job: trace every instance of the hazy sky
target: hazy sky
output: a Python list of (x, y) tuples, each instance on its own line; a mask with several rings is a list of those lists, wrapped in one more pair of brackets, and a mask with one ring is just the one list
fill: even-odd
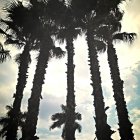
[[(126, 3), (123, 7), (125, 11), (124, 17), (122, 23), (122, 31), (131, 32), (136, 32), (138, 37), (132, 45), (124, 43), (119, 43), (115, 44), (118, 56), (119, 61), (119, 65), (121, 73), (121, 77), (124, 81), (124, 91), (128, 107), (130, 119), (134, 125), (133, 127), (135, 135), (135, 139), (138, 140), (140, 139), (140, 102), (140, 54), (140, 36), (139, 38), (140, 32), (140, 0), (133, 0), (130, 2)], [(56, 113), (61, 111), (60, 105), (65, 103), (65, 98), (67, 93), (66, 88), (66, 56), (60, 60), (52, 59), (49, 63), (47, 70), (46, 78), (42, 93), (43, 100), (41, 100), (40, 111), (39, 117), (37, 134), (40, 138), (40, 140), (61, 140), (61, 135), (62, 129), (55, 129), (50, 132), (49, 127), (52, 123), (50, 118), (52, 114)], [(95, 127), (95, 123), (93, 117), (94, 115), (93, 98), (91, 95), (92, 91), (90, 84), (90, 80), (89, 67), (87, 61), (87, 46), (84, 35), (82, 37), (78, 37), (74, 43), (75, 47), (75, 66), (76, 64), (75, 73), (75, 84), (76, 106), (77, 104), (76, 110), (82, 114), (82, 121), (79, 122), (82, 126), (82, 133), (80, 134), (76, 131), (76, 136), (77, 140), (94, 139)], [(12, 104), (13, 101), (12, 96), (15, 91), (18, 69), (18, 65), (14, 62), (14, 58), (0, 65), (0, 116), (4, 115), (6, 111), (4, 106)], [(107, 61), (106, 53), (99, 55), (101, 75), (102, 77), (102, 85), (105, 98), (105, 104), (110, 107), (107, 112), (108, 118), (108, 122), (116, 132), (113, 136), (114, 140), (119, 140), (118, 127), (117, 122), (118, 124), (115, 108), (112, 89), (112, 84), (110, 78), (109, 69)], [(24, 93), (24, 97), (22, 106), (22, 110), (26, 110), (27, 106), (27, 102), (31, 92), (32, 85), (32, 81), (36, 64), (35, 58), (37, 54), (33, 51), (32, 56), (33, 60), (30, 66), (28, 84), (26, 88)], [(13, 57), (18, 51), (12, 46), (6, 47), (11, 50), (11, 51)], [(0, 7), (2, 7), (4, 1), (0, 0)], [(0, 11), (0, 17), (2, 14), (1, 9)], [(64, 45), (61, 46), (64, 48)]]

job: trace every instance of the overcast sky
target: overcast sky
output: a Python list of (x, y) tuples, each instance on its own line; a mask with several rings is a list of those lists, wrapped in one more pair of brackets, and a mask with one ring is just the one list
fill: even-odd
[[(133, 0), (130, 2), (126, 3), (123, 7), (125, 11), (124, 17), (122, 23), (122, 31), (131, 32), (137, 33), (137, 38), (133, 44), (131, 45), (124, 43), (116, 43), (115, 45), (117, 52), (119, 61), (119, 65), (121, 73), (121, 77), (124, 81), (124, 91), (127, 103), (130, 119), (134, 125), (133, 126), (134, 131), (136, 140), (140, 140), (140, 102), (140, 55), (140, 22), (140, 0)], [(50, 118), (52, 114), (56, 113), (61, 111), (60, 105), (65, 103), (67, 91), (66, 90), (66, 55), (62, 60), (50, 59), (49, 65), (47, 69), (45, 84), (43, 86), (42, 97), (43, 95), (43, 100), (41, 100), (37, 134), (40, 138), (40, 140), (61, 140), (61, 135), (62, 129), (55, 129), (50, 132), (49, 128), (52, 123)], [(87, 61), (87, 46), (84, 35), (78, 38), (74, 43), (75, 47), (75, 66), (76, 64), (75, 73), (75, 84), (76, 106), (77, 104), (76, 110), (82, 114), (82, 121), (78, 122), (82, 125), (82, 133), (80, 134), (76, 131), (76, 136), (77, 140), (94, 139), (95, 135), (95, 123), (93, 117), (94, 115), (93, 98), (91, 95), (92, 89), (89, 83), (91, 82), (90, 80), (89, 67)], [(15, 90), (17, 80), (18, 66), (14, 61), (14, 56), (18, 51), (12, 46), (6, 47), (11, 50), (12, 59), (0, 65), (0, 116), (4, 115), (6, 111), (4, 106), (12, 104), (13, 100), (12, 97)], [(101, 75), (102, 77), (102, 85), (105, 98), (105, 104), (110, 107), (107, 112), (108, 118), (108, 122), (111, 126), (116, 132), (112, 137), (115, 140), (119, 140), (120, 138), (118, 132), (117, 117), (116, 113), (115, 108), (112, 89), (112, 84), (110, 78), (109, 69), (107, 61), (106, 53), (99, 55)], [(29, 73), (28, 84), (26, 88), (24, 93), (24, 97), (22, 106), (22, 110), (26, 110), (27, 106), (27, 102), (31, 92), (32, 85), (32, 81), (36, 64), (35, 58), (37, 54), (36, 52), (32, 52), (32, 56), (33, 60), (30, 66)], [(0, 0), (0, 8), (0, 10), (4, 3), (4, 1)], [(0, 16), (3, 15), (1, 9), (0, 11)], [(62, 45), (62, 48), (65, 48), (64, 45)], [(3, 43), (2, 37), (0, 39)]]

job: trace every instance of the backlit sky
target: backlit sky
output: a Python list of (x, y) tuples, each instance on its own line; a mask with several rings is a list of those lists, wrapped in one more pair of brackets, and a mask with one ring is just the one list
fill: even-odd
[[(125, 11), (124, 17), (122, 23), (122, 31), (131, 32), (137, 33), (137, 38), (132, 45), (120, 42), (115, 44), (118, 56), (121, 75), (121, 77), (124, 81), (124, 91), (127, 103), (127, 105), (131, 122), (134, 124), (133, 127), (136, 140), (140, 140), (140, 75), (140, 36), (140, 0), (133, 0), (130, 2), (128, 2), (122, 6)], [(61, 135), (62, 129), (55, 129), (50, 132), (49, 128), (52, 123), (50, 118), (52, 114), (56, 113), (61, 111), (60, 105), (65, 103), (67, 91), (66, 90), (66, 55), (62, 60), (51, 59), (47, 69), (45, 84), (43, 86), (42, 97), (43, 95), (43, 100), (41, 100), (37, 134), (40, 138), (40, 140), (61, 140)], [(85, 39), (84, 35), (78, 38), (74, 43), (75, 47), (75, 79), (75, 84), (76, 106), (77, 104), (76, 110), (82, 114), (82, 121), (78, 122), (82, 125), (82, 133), (76, 132), (76, 139), (78, 140), (95, 139), (95, 123), (93, 118), (94, 114), (93, 100), (93, 96), (91, 96), (92, 90), (90, 84), (90, 80), (89, 67), (87, 61), (87, 45)], [(6, 47), (11, 50), (12, 59), (0, 65), (0, 116), (4, 115), (6, 111), (4, 106), (12, 104), (13, 100), (12, 96), (15, 91), (18, 69), (18, 65), (14, 61), (14, 56), (20, 51), (11, 46)], [(107, 112), (108, 118), (108, 122), (116, 133), (111, 136), (115, 140), (119, 140), (120, 138), (118, 133), (117, 116), (114, 103), (112, 88), (112, 84), (110, 78), (109, 69), (107, 61), (106, 53), (99, 55), (101, 75), (102, 77), (102, 85), (105, 98), (105, 105), (110, 107)], [(29, 76), (27, 86), (24, 93), (24, 97), (22, 105), (22, 111), (26, 110), (27, 106), (27, 102), (31, 92), (32, 84), (33, 77), (36, 64), (35, 58), (37, 54), (36, 52), (32, 52), (32, 56), (33, 60), (30, 66), (29, 72)], [(3, 0), (0, 0), (0, 8), (7, 2)], [(1, 16), (4, 15), (0, 9), (0, 17)], [(0, 38), (1, 42), (3, 42), (2, 36)], [(64, 48), (65, 48), (65, 45), (60, 45)], [(56, 43), (57, 47), (60, 44)]]

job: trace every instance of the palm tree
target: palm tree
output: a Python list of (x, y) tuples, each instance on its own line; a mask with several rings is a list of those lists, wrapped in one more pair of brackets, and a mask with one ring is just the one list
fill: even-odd
[[(27, 117), (25, 122), (25, 126), (23, 130), (23, 135), (22, 139), (25, 140), (35, 140), (36, 138), (35, 133), (36, 135), (36, 128), (38, 117), (39, 111), (39, 107), (41, 96), (42, 86), (44, 83), (44, 78), (46, 71), (47, 66), (48, 68), (48, 64), (49, 58), (55, 55), (57, 58), (61, 58), (64, 54), (64, 52), (58, 47), (57, 49), (54, 45), (54, 43), (51, 37), (53, 34), (56, 30), (54, 22), (49, 17), (49, 15), (46, 14), (47, 12), (45, 10), (47, 5), (43, 2), (35, 2), (37, 3), (32, 6), (34, 12), (32, 14), (33, 17), (41, 21), (41, 24), (38, 24), (40, 25), (35, 27), (38, 29), (38, 36), (37, 36), (40, 41), (40, 47), (37, 65), (36, 68), (33, 82), (33, 86), (31, 92), (31, 96), (28, 101), (28, 108)], [(45, 11), (46, 12), (45, 14), (43, 15), (39, 17), (37, 13), (34, 11), (37, 11), (38, 7), (42, 9), (39, 9), (41, 14)], [(44, 22), (44, 19), (45, 15), (47, 16)], [(49, 6), (49, 1), (47, 3)]]
[[(104, 105), (102, 92), (101, 85), (101, 80), (100, 75), (98, 62), (97, 57), (97, 52), (93, 45), (94, 45), (93, 41), (92, 30), (92, 25), (90, 21), (87, 16), (88, 14), (89, 16), (89, 12), (95, 8), (95, 5), (94, 6), (93, 1), (88, 1), (87, 3), (83, 1), (82, 2), (77, 0), (73, 1), (71, 1), (70, 6), (72, 8), (72, 12), (73, 12), (75, 17), (78, 22), (80, 21), (84, 22), (84, 28), (86, 32), (87, 39), (89, 50), (90, 65), (91, 75), (92, 73), (91, 80), (93, 81), (94, 95), (95, 99), (94, 101), (96, 117), (98, 118), (95, 118), (96, 123), (96, 127), (97, 131), (96, 133), (99, 140), (103, 139), (110, 140), (111, 138), (110, 139), (112, 132), (110, 129), (110, 127), (107, 123), (107, 117), (105, 113), (105, 110)], [(80, 22), (79, 26), (83, 25)], [(96, 2), (97, 1), (94, 1), (95, 4)], [(68, 134), (71, 135), (71, 133)], [(87, 6), (86, 8), (84, 7)], [(70, 99), (71, 101), (71, 98)]]
[(132, 128), (132, 124), (129, 119), (128, 113), (125, 100), (124, 98), (123, 87), (123, 80), (121, 80), (120, 75), (120, 73), (118, 63), (118, 59), (117, 57), (115, 48), (114, 48), (112, 43), (109, 40), (108, 45), (107, 53), (108, 55), (108, 61), (110, 69), (112, 82), (113, 84), (114, 98), (116, 102), (116, 106), (119, 122), (119, 131), (121, 138), (121, 140), (134, 140), (134, 136)]
[[(15, 45), (20, 48), (23, 47), (24, 47), (22, 54), (19, 54), (16, 60), (18, 62), (19, 66), (18, 78), (17, 80), (16, 91), (13, 96), (14, 97), (13, 108), (13, 113), (11, 117), (10, 115), (10, 120), (12, 125), (8, 130), (6, 138), (8, 140), (16, 140), (18, 127), (18, 119), (20, 111), (21, 103), (23, 96), (23, 92), (27, 82), (27, 77), (28, 77), (27, 73), (30, 61), (31, 61), (30, 54), (31, 46), (33, 50), (34, 48), (34, 46), (38, 43), (36, 39), (31, 38), (31, 36), (32, 32), (28, 31), (26, 23), (25, 24), (24, 20), (28, 19), (30, 15), (28, 15), (28, 9), (25, 9), (20, 2), (18, 3), (13, 2), (8, 8), (5, 8), (5, 9), (8, 13), (7, 20), (3, 20), (1, 19), (2, 26), (5, 30), (4, 32), (1, 28), (1, 34), (3, 34), (6, 38), (5, 44), (10, 44)], [(12, 34), (7, 34), (10, 32)]]
[[(68, 140), (75, 140), (75, 118), (74, 118), (76, 103), (75, 104), (74, 83), (74, 71), (75, 67), (74, 62), (74, 57), (75, 53), (74, 52), (74, 47), (73, 42), (77, 37), (79, 33), (79, 35), (81, 34), (81, 30), (78, 25), (76, 20), (75, 19), (71, 9), (69, 6), (65, 6), (64, 9), (63, 19), (62, 19), (58, 22), (56, 18), (56, 23), (58, 23), (59, 23), (59, 29), (56, 35), (56, 39), (58, 39), (62, 44), (65, 40), (66, 41), (67, 59), (67, 79), (67, 89), (66, 106), (67, 107), (66, 114), (65, 131), (65, 139)], [(65, 5), (64, 1), (63, 4)], [(59, 14), (58, 16), (60, 17)]]
[[(12, 125), (11, 121), (11, 117), (13, 113), (13, 107), (12, 106), (8, 106), (7, 104), (6, 109), (8, 110), (7, 113), (5, 117), (1, 117), (0, 120), (0, 124), (2, 127), (2, 129), (0, 131), (0, 135), (2, 138), (7, 137), (7, 133), (9, 132), (9, 129)], [(18, 127), (22, 129), (25, 122), (26, 112), (24, 113), (20, 112), (18, 118)], [(16, 121), (15, 119), (14, 121)]]
[(92, 94), (94, 97), (95, 115), (96, 115), (95, 119), (96, 125), (96, 135), (99, 140), (105, 139), (108, 140), (110, 139), (111, 140), (111, 136), (112, 132), (109, 125), (107, 123), (107, 116), (105, 112), (105, 106), (104, 104), (102, 91), (101, 84), (101, 80), (99, 67), (99, 63), (98, 59), (97, 50), (95, 46), (94, 45), (94, 37), (92, 35), (92, 29), (91, 31), (90, 26), (88, 26), (87, 31), (87, 35), (86, 39), (88, 44), (88, 48), (89, 54), (88, 52), (89, 58), (90, 65), (89, 63), (90, 68), (92, 84), (94, 90)]
[[(86, 38), (88, 46), (88, 48), (89, 54), (88, 52), (90, 70), (92, 83), (91, 84), (94, 90), (92, 95), (94, 96), (95, 115), (96, 115), (95, 119), (96, 125), (96, 135), (98, 140), (104, 140), (102, 139), (111, 140), (111, 136), (113, 132), (110, 128), (110, 127), (107, 123), (107, 116), (105, 112), (106, 110), (104, 103), (104, 101), (101, 84), (101, 80), (99, 66), (97, 51), (101, 50), (105, 45), (101, 40), (97, 40), (96, 37), (95, 29), (101, 25), (102, 24), (104, 24), (104, 17), (106, 17), (111, 10), (115, 8), (114, 7), (120, 3), (120, 1), (112, 1), (112, 2), (107, 0), (101, 1), (96, 1), (88, 0), (88, 2), (87, 3), (83, 1), (82, 2), (79, 0), (72, 0), (71, 5), (72, 3), (72, 7), (77, 18), (79, 15), (80, 19), (79, 20), (81, 21), (80, 25), (83, 30), (86, 34)], [(79, 11), (83, 11), (83, 13), (81, 15)], [(97, 46), (99, 46), (102, 48), (97, 48)]]
[(34, 77), (32, 90), (31, 95), (31, 96), (28, 101), (28, 108), (27, 117), (25, 123), (25, 128), (23, 130), (23, 140), (30, 139), (34, 140), (36, 131), (37, 119), (38, 121), (39, 108), (40, 100), (42, 96), (41, 97), (42, 86), (44, 83), (44, 78), (46, 71), (47, 66), (48, 68), (48, 62), (50, 57), (52, 57), (50, 52), (52, 47), (57, 54), (56, 57), (61, 58), (64, 54), (64, 52), (59, 48), (53, 48), (53, 43), (53, 42), (50, 36), (46, 37), (46, 39), (48, 48), (43, 47), (46, 46), (45, 41), (42, 45), (40, 49), (40, 54), (39, 52), (38, 60)]
[[(95, 117), (96, 125), (96, 130), (97, 130), (96, 134), (98, 139), (110, 139), (111, 133), (110, 128), (107, 124), (107, 118), (105, 112), (103, 99), (101, 85), (101, 80), (100, 76), (99, 67), (97, 56), (97, 50), (99, 50), (103, 48), (105, 51), (105, 45), (106, 45), (102, 40), (98, 40), (96, 34), (96, 28), (99, 28), (100, 26), (105, 24), (105, 20), (104, 17), (106, 18), (110, 12), (111, 13), (114, 10), (116, 10), (116, 7), (124, 0), (116, 1), (111, 1), (105, 0), (101, 2), (98, 2), (97, 5), (94, 10), (91, 12), (92, 14), (87, 13), (85, 17), (87, 18), (81, 20), (86, 24), (86, 27), (83, 27), (86, 29), (87, 43), (88, 41), (89, 51), (89, 56), (90, 60), (89, 61), (91, 66), (90, 70), (91, 70), (92, 77), (91, 78), (93, 82), (92, 85), (94, 89), (94, 94), (93, 92), (94, 98), (94, 102), (96, 118)], [(124, 134), (126, 134), (123, 130), (123, 128), (125, 128), (127, 132), (128, 136), (126, 139), (132, 139), (133, 137), (132, 128), (131, 130), (131, 125), (130, 121), (127, 121), (127, 126), (129, 127), (123, 126), (126, 124), (124, 123), (123, 123), (122, 132), (120, 133), (123, 133), (122, 139), (124, 139), (124, 136)], [(112, 54), (112, 59), (110, 55), (110, 62), (117, 61), (117, 57), (116, 57), (115, 52), (113, 53), (112, 47), (108, 47), (108, 51), (111, 50), (110, 53), (111, 56)], [(127, 120), (128, 120), (128, 114), (125, 108), (126, 108), (126, 103), (123, 101), (122, 101), (122, 103), (117, 103), (121, 106), (123, 104), (123, 109), (121, 108), (117, 110), (120, 112), (122, 111), (120, 110), (125, 110), (124, 112), (126, 117), (125, 118)], [(114, 69), (114, 75), (119, 74), (118, 72), (115, 73), (115, 71), (114, 67), (115, 67), (117, 72), (117, 67), (112, 64), (112, 69)], [(116, 85), (116, 89), (118, 86), (120, 82), (120, 84), (124, 83), (122, 81), (118, 79)], [(112, 46), (112, 40), (107, 42), (110, 43), (107, 45)], [(115, 98), (120, 102), (117, 94)], [(116, 92), (121, 89), (122, 85), (120, 85), (120, 86)], [(133, 34), (130, 35), (131, 39), (133, 39)], [(111, 37), (113, 37), (109, 35), (109, 36), (106, 33), (105, 36)], [(82, 8), (87, 5), (81, 5), (83, 6), (79, 8)], [(112, 60), (113, 56), (115, 57), (115, 60)], [(75, 0), (77, 1), (73, 1), (73, 2), (77, 2), (80, 0)], [(108, 131), (106, 132), (108, 133), (104, 133), (104, 130)], [(121, 96), (123, 100), (125, 99), (123, 98), (125, 97)], [(100, 111), (98, 108), (97, 110), (97, 106), (99, 108), (100, 106)], [(127, 38), (126, 35), (125, 33), (125, 38)], [(123, 121), (122, 122), (125, 122), (124, 118)], [(92, 4), (89, 6), (92, 7)], [(92, 47), (92, 46), (96, 46), (97, 47)], [(116, 26), (116, 24), (112, 27)], [(120, 119), (124, 116), (120, 117)], [(121, 14), (117, 15), (120, 16), (120, 15)], [(112, 78), (113, 80), (113, 75)], [(103, 122), (102, 124), (100, 123)], [(107, 6), (106, 4), (107, 2)], [(100, 49), (99, 47), (100, 45)]]
[[(97, 52), (98, 51), (96, 47), (97, 42), (95, 37), (94, 35), (94, 31), (95, 27), (101, 25), (99, 24), (102, 18), (101, 19), (101, 15), (97, 16), (95, 13), (95, 12), (92, 11), (84, 16), (86, 17), (82, 19), (83, 25), (81, 23), (82, 27), (82, 28), (86, 35), (86, 39), (88, 46), (88, 54), (89, 62), (91, 77), (91, 82), (92, 80), (91, 86), (93, 87), (93, 91), (92, 95), (94, 96), (95, 116), (94, 118), (96, 123), (96, 136), (98, 140), (111, 140), (111, 136), (113, 132), (110, 127), (107, 123), (107, 116), (105, 110), (106, 112), (104, 101), (102, 88), (101, 83), (101, 79), (99, 65), (98, 57)], [(100, 43), (99, 40), (98, 43)]]
[(11, 58), (10, 53), (10, 52), (11, 51), (7, 50), (4, 49), (2, 44), (0, 42), (0, 63), (4, 63), (3, 62), (7, 60), (5, 59)]
[[(66, 40), (66, 44), (67, 56), (67, 65), (66, 63), (67, 67), (67, 91), (66, 106), (68, 109), (66, 111), (66, 115), (67, 113), (65, 128), (66, 140), (75, 140), (75, 131), (74, 127), (75, 121), (74, 117), (76, 104), (75, 102), (74, 87), (74, 71), (75, 67), (74, 62), (74, 48), (73, 43), (74, 37), (75, 39), (79, 32), (79, 31), (74, 28), (70, 28), (72, 27), (69, 28), (63, 29), (59, 32), (64, 32), (61, 34), (65, 35), (63, 36)], [(59, 38), (61, 36), (60, 34)]]
[[(63, 128), (62, 135), (61, 135), (64, 140), (67, 140), (66, 135), (66, 126), (67, 114), (67, 110), (68, 110), (67, 106), (61, 105), (62, 111), (62, 113), (57, 113), (53, 115), (52, 115), (51, 119), (54, 121), (55, 121), (50, 127), (50, 129), (53, 129), (57, 127), (60, 128), (63, 124)], [(81, 132), (81, 126), (78, 122), (74, 121), (73, 127), (74, 131), (79, 130), (77, 131)], [(73, 117), (75, 121), (76, 120), (81, 120), (81, 114), (79, 113), (75, 113)]]
[(120, 20), (122, 19), (123, 13), (120, 12), (118, 8), (116, 8), (116, 10), (111, 12), (110, 14), (107, 18), (105, 23), (107, 24), (105, 26), (105, 24), (101, 27), (97, 30), (98, 37), (101, 38), (106, 41), (107, 45), (108, 62), (109, 64), (111, 77), (113, 85), (114, 97), (116, 103), (116, 107), (118, 115), (119, 123), (119, 131), (121, 138), (121, 140), (132, 140), (134, 139), (134, 135), (132, 129), (132, 125), (129, 119), (126, 104), (124, 97), (123, 88), (123, 80), (121, 80), (120, 75), (120, 73), (118, 63), (118, 59), (116, 53), (116, 51), (113, 45), (113, 40), (117, 40), (128, 41), (131, 43), (133, 41), (136, 34), (134, 33), (127, 33), (125, 32), (121, 33), (117, 33), (121, 28)]

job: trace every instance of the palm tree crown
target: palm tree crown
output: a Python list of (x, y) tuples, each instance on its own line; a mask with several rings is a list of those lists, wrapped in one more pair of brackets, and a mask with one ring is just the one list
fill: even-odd
[[(53, 119), (51, 120), (56, 122), (52, 122), (54, 123), (50, 126), (50, 129), (53, 129), (57, 127), (60, 128), (63, 124), (62, 138), (65, 140), (66, 135), (65, 134), (66, 129), (65, 131), (66, 127), (65, 129), (66, 120), (67, 112), (66, 110), (69, 108), (65, 107), (67, 106), (61, 105), (62, 111), (62, 113), (57, 113), (53, 115), (52, 115), (51, 119)], [(75, 120), (74, 126), (73, 126), (75, 130), (77, 129), (80, 133), (81, 131), (81, 125), (77, 122)], [(81, 114), (79, 113), (75, 113), (74, 118), (76, 120), (81, 120)]]

